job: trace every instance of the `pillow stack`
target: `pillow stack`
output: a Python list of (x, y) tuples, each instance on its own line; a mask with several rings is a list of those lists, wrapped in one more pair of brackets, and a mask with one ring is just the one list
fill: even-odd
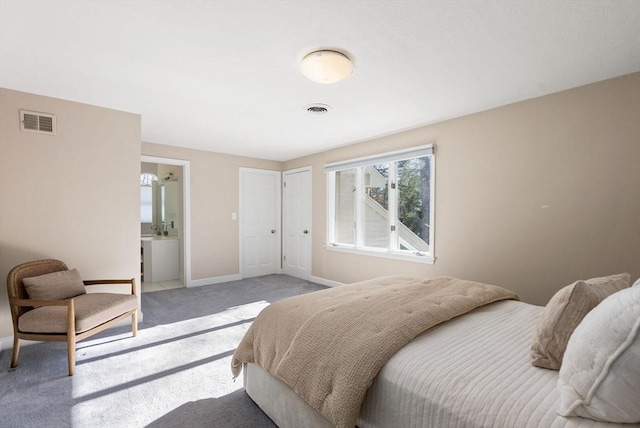
[(580, 416), (600, 421), (622, 423), (640, 423), (640, 286), (637, 285), (611, 295), (585, 316), (570, 338), (559, 375), (558, 386), (560, 394), (560, 402), (558, 413), (562, 416)]
[(551, 299), (547, 305), (537, 325), (534, 339), (531, 349), (532, 364), (535, 366), (555, 370), (560, 369), (568, 342), (574, 331), (588, 313), (607, 297), (630, 286), (630, 275), (625, 273), (611, 276), (590, 279), (585, 281), (578, 281), (559, 290)]

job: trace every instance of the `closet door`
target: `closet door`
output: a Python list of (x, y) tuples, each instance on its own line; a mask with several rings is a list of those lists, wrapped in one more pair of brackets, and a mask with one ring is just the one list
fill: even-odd
[(311, 166), (284, 172), (283, 184), (283, 273), (308, 280), (311, 273)]
[(243, 278), (272, 274), (280, 271), (280, 242), (281, 238), (280, 227), (280, 185), (281, 177), (280, 172), (245, 168), (240, 168), (240, 234), (241, 238), (240, 247), (240, 273)]

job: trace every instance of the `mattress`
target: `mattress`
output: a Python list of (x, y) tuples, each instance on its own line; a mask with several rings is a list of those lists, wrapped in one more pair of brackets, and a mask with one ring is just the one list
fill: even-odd
[(556, 412), (559, 395), (557, 387), (558, 371), (537, 368), (530, 364), (530, 348), (534, 327), (544, 308), (516, 301), (503, 301), (486, 306), (434, 328), (410, 342), (391, 358), (379, 373), (367, 393), (358, 421), (359, 428), (424, 427), (516, 427), (521, 428), (594, 427), (632, 426), (597, 422), (589, 419), (559, 417)]
[[(582, 418), (564, 418), (555, 414), (559, 397), (557, 386), (558, 372), (534, 367), (530, 363), (529, 351), (534, 328), (543, 308), (516, 301), (502, 301), (478, 309), (428, 330), (405, 346), (391, 358), (381, 370), (368, 391), (357, 422), (358, 428), (424, 428), (429, 427), (486, 428), (560, 428), (583, 428), (640, 427), (638, 424), (609, 424)], [(245, 387), (248, 394), (280, 428), (297, 427), (324, 428), (332, 425), (283, 383), (258, 366), (250, 363), (245, 369)]]

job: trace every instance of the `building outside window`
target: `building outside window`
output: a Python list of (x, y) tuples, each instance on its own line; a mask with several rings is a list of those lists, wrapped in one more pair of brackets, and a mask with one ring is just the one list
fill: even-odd
[(407, 150), (328, 164), (324, 167), (328, 178), (328, 229), (327, 240), (328, 248), (396, 258), (406, 258), (429, 263), (434, 262), (434, 235), (433, 231), (434, 197), (434, 149), (432, 144)]

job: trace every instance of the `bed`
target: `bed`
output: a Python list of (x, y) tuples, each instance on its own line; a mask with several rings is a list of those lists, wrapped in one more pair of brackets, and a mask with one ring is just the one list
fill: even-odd
[[(356, 424), (358, 428), (427, 427), (616, 427), (638, 427), (640, 424), (620, 424), (604, 422), (582, 417), (565, 417), (558, 415), (560, 392), (558, 387), (559, 371), (532, 367), (530, 351), (533, 327), (537, 324), (545, 308), (517, 301), (517, 297), (504, 296), (495, 301), (484, 304), (434, 326), (412, 338), (387, 360), (371, 381), (359, 408)], [(297, 386), (291, 387), (262, 366), (270, 367), (262, 362), (243, 361), (245, 391), (279, 427), (331, 427), (335, 425), (320, 413), (320, 405), (312, 406), (296, 392)], [(636, 298), (640, 296), (640, 287), (637, 288)]]

